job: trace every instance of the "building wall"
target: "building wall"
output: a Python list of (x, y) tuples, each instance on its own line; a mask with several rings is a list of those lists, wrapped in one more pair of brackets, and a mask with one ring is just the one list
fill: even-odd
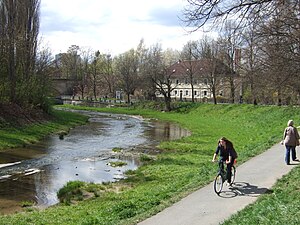
[[(188, 101), (192, 99), (192, 89), (191, 85), (185, 82), (181, 83), (180, 82), (176, 82), (176, 80), (172, 80), (172, 87), (173, 91), (171, 93), (171, 98), (175, 100), (188, 100)], [(196, 100), (200, 100), (208, 98), (212, 98), (212, 93), (211, 93), (209, 85), (202, 83), (197, 83), (195, 84), (194, 85), (194, 99)], [(156, 97), (163, 98), (163, 97), (164, 96), (158, 93)]]

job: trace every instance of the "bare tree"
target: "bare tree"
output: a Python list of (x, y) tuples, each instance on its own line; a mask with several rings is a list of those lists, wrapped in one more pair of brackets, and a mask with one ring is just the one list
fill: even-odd
[(91, 88), (93, 93), (94, 89), (94, 86), (93, 88), (94, 83), (93, 76), (93, 72), (91, 69), (91, 67), (93, 59), (93, 54), (91, 49), (79, 48), (79, 63), (77, 69), (76, 67), (77, 77), (77, 84), (78, 82), (77, 89), (81, 94), (81, 98), (84, 99), (86, 93), (88, 98), (90, 93)]
[[(262, 18), (266, 19), (272, 16), (275, 9), (280, 5), (285, 4), (286, 1), (278, 0), (242, 0), (238, 1), (226, 0), (221, 1), (217, 0), (187, 0), (188, 4), (184, 11), (184, 20), (188, 26), (193, 27), (193, 31), (197, 30), (205, 25), (209, 25), (213, 26), (217, 25), (221, 25), (228, 19), (235, 18), (238, 22), (238, 27), (243, 27), (249, 24), (254, 23)], [(296, 8), (298, 2), (297, 0), (291, 1)]]
[(259, 56), (262, 70), (261, 73), (264, 77), (260, 76), (260, 83), (263, 79), (266, 81), (260, 92), (265, 94), (261, 97), (263, 103), (270, 104), (276, 103), (280, 106), (284, 101), (284, 104), (290, 104), (290, 100), (297, 101), (294, 96), (296, 96), (298, 92), (298, 85), (295, 85), (299, 79), (299, 75), (296, 71), (299, 66), (299, 35), (297, 38), (297, 33), (299, 34), (297, 27), (299, 27), (299, 18), (295, 15), (299, 14), (299, 6), (296, 8), (291, 8), (287, 1), (285, 4), (279, 5), (273, 13), (273, 17), (266, 21), (261, 21), (258, 28), (256, 31), (257, 47), (259, 50)]
[[(251, 68), (247, 70), (247, 76), (252, 73), (252, 78), (259, 79), (255, 81), (257, 87), (254, 87), (254, 80), (251, 81), (252, 91), (256, 90), (253, 97), (253, 101), (256, 102), (258, 93), (262, 93), (259, 99), (264, 99), (264, 102), (268, 104), (273, 102), (275, 96), (277, 99), (277, 104), (281, 104), (285, 97), (288, 103), (291, 95), (285, 93), (294, 93), (298, 95), (300, 86), (298, 82), (299, 60), (299, 20), (300, 4), (299, 0), (292, 0), (288, 1), (278, 0), (258, 0), (252, 1), (248, 0), (234, 1), (227, 0), (221, 1), (215, 0), (211, 1), (205, 0), (188, 0), (188, 5), (184, 12), (184, 20), (189, 27), (194, 31), (200, 28), (223, 28), (227, 21), (235, 19), (237, 23), (234, 29), (243, 28), (246, 32), (254, 23), (256, 27), (255, 39), (260, 41), (251, 42), (257, 46), (252, 46), (248, 53), (255, 51), (255, 58), (260, 60), (260, 65), (257, 66), (253, 64)], [(269, 81), (264, 85), (261, 84), (267, 79)], [(295, 82), (290, 82), (292, 77)], [(249, 46), (242, 46), (247, 48)]]
[(146, 95), (146, 99), (152, 100), (156, 100), (156, 95), (157, 87), (155, 82), (157, 74), (161, 72), (162, 68), (163, 56), (162, 49), (160, 44), (157, 43), (153, 45), (148, 48), (144, 54), (144, 59), (142, 63), (140, 65), (140, 70), (142, 83), (144, 91), (144, 95)]
[(194, 86), (197, 79), (198, 78), (199, 80), (199, 73), (202, 68), (202, 66), (195, 60), (198, 60), (201, 56), (201, 54), (199, 50), (198, 42), (196, 41), (189, 41), (186, 45), (185, 44), (181, 53), (181, 59), (183, 60), (180, 64), (183, 68), (185, 72), (185, 76), (186, 76), (188, 81), (191, 86), (192, 102), (195, 102)]
[(241, 63), (241, 67), (240, 70), (243, 77), (244, 75), (244, 89), (243, 96), (245, 101), (249, 103), (252, 102), (255, 106), (258, 102), (258, 98), (263, 82), (259, 82), (262, 78), (261, 79), (262, 69), (262, 65), (260, 55), (259, 42), (258, 37), (256, 34), (256, 27), (253, 23), (253, 25), (248, 27), (242, 35), (243, 43), (243, 47), (241, 55), (244, 55), (243, 59)]
[(138, 86), (139, 81), (138, 72), (138, 60), (135, 49), (132, 49), (120, 55), (114, 60), (116, 60), (115, 62), (116, 70), (120, 76), (121, 81), (120, 79), (121, 84), (120, 85), (122, 89), (123, 89), (127, 96), (128, 104), (131, 104), (130, 95), (134, 94), (134, 92)]
[(175, 72), (176, 71), (171, 69), (173, 68), (168, 66), (154, 75), (156, 76), (152, 78), (156, 86), (158, 92), (164, 96), (165, 108), (166, 111), (171, 111), (172, 107), (171, 106), (171, 94), (172, 92), (176, 87), (177, 86), (172, 84), (172, 79), (173, 75)]
[(40, 1), (38, 0), (25, 1), (7, 0), (0, 1), (0, 25), (1, 55), (2, 79), (5, 83), (2, 87), (3, 94), (5, 95), (9, 92), (8, 96), (10, 102), (21, 104), (25, 104), (35, 102), (34, 97), (31, 93), (34, 93), (32, 88), (36, 87), (32, 83), (34, 79), (37, 51), (37, 40), (39, 28), (39, 13)]
[(100, 86), (102, 83), (101, 89), (102, 89), (111, 96), (114, 96), (115, 94), (117, 82), (117, 77), (114, 72), (113, 65), (113, 60), (110, 54), (106, 53), (108, 54), (101, 54), (99, 59), (98, 62), (99, 71), (100, 73), (101, 82)]
[(225, 28), (218, 41), (220, 48), (220, 55), (219, 57), (227, 68), (228, 68), (228, 72), (225, 77), (226, 80), (228, 80), (230, 92), (230, 99), (231, 103), (235, 103), (236, 95), (240, 96), (241, 93), (236, 94), (237, 88), (240, 84), (240, 83), (237, 78), (241, 60), (241, 41), (240, 34), (236, 28), (236, 24), (229, 20), (225, 24)]
[(202, 59), (205, 59), (206, 63), (203, 63), (203, 68), (201, 72), (202, 76), (206, 78), (207, 78), (208, 83), (213, 96), (213, 100), (214, 104), (217, 104), (217, 92), (219, 80), (219, 75), (217, 72), (217, 66), (218, 60), (217, 58), (219, 53), (219, 49), (217, 43), (213, 40), (209, 40), (209, 39), (205, 37), (202, 41), (201, 39), (200, 43), (201, 55)]
[(99, 85), (97, 85), (99, 78), (98, 80), (99, 74), (98, 76), (99, 71), (97, 67), (99, 66), (97, 64), (100, 56), (100, 52), (99, 50), (94, 53), (94, 57), (93, 61), (91, 65), (91, 80), (92, 86), (93, 96), (96, 101), (97, 97), (97, 86)]
[(180, 54), (180, 58), (184, 60), (196, 60), (200, 58), (201, 58), (201, 52), (199, 48), (199, 41), (189, 41), (183, 46), (182, 50)]

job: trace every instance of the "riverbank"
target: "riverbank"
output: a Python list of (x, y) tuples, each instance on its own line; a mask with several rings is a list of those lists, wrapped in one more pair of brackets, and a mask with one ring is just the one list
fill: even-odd
[[(41, 212), (37, 211), (7, 216), (1, 216), (0, 224), (27, 224), (33, 221), (37, 224), (134, 224), (158, 212), (182, 198), (188, 194), (210, 182), (214, 177), (216, 170), (215, 165), (210, 163), (218, 138), (225, 136), (233, 141), (239, 153), (239, 164), (264, 151), (280, 140), (286, 123), (290, 119), (294, 119), (297, 126), (299, 120), (298, 116), (300, 111), (298, 108), (287, 108), (272, 106), (232, 105), (219, 105), (199, 104), (198, 106), (183, 112), (172, 112), (168, 113), (142, 109), (110, 109), (111, 112), (124, 113), (146, 116), (163, 120), (167, 120), (178, 123), (192, 132), (191, 136), (170, 142), (163, 142), (158, 146), (163, 152), (154, 159), (150, 159), (146, 164), (135, 171), (128, 171), (128, 179), (114, 185), (109, 183), (110, 187), (107, 192), (99, 192), (100, 194), (86, 201), (79, 202), (69, 206), (63, 205), (55, 206)], [(107, 109), (94, 109), (89, 110), (109, 110)]]
[(30, 144), (34, 143), (38, 141), (42, 138), (49, 134), (54, 133), (58, 134), (67, 132), (72, 127), (83, 124), (87, 123), (88, 117), (82, 115), (64, 111), (60, 110), (53, 110), (49, 115), (39, 110), (34, 110), (30, 111), (19, 107), (15, 105), (9, 105), (3, 106), (2, 104), (0, 112), (1, 112), (0, 117), (1, 122), (0, 131), (0, 152), (2, 148), (3, 149), (13, 148)]

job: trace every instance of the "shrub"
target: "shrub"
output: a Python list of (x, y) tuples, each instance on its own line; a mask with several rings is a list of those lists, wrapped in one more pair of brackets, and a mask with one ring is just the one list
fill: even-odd
[(57, 196), (60, 201), (60, 202), (64, 203), (68, 205), (71, 203), (71, 200), (82, 200), (83, 198), (83, 194), (81, 189), (85, 184), (84, 182), (80, 181), (69, 181), (65, 186), (58, 191)]

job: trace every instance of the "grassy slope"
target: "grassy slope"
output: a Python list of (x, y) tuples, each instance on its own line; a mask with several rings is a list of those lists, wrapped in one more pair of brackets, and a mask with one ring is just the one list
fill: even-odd
[(21, 127), (12, 127), (2, 128), (0, 131), (0, 150), (10, 148), (21, 146), (32, 143), (36, 142), (48, 134), (54, 132), (61, 131), (65, 131), (74, 126), (86, 123), (87, 117), (82, 115), (61, 111), (53, 111), (53, 120), (48, 122), (38, 123), (34, 125), (30, 125)]
[[(192, 136), (175, 141), (161, 143), (160, 147), (165, 150), (156, 160), (146, 164), (133, 173), (123, 184), (123, 191), (117, 194), (113, 192), (103, 193), (99, 197), (70, 206), (51, 207), (43, 212), (34, 212), (0, 217), (0, 224), (129, 224), (133, 224), (137, 221), (157, 212), (176, 201), (185, 195), (211, 181), (216, 171), (215, 165), (210, 163), (218, 138), (225, 136), (233, 141), (239, 153), (239, 163), (240, 163), (261, 152), (280, 140), (284, 128), (288, 119), (293, 119), (298, 124), (300, 112), (299, 108), (289, 108), (270, 106), (234, 105), (209, 105), (205, 104), (184, 113), (166, 113), (143, 110), (113, 109), (99, 109), (122, 113), (137, 114), (177, 122), (193, 132)], [(263, 215), (266, 207), (254, 207), (250, 212), (257, 210)], [(268, 195), (271, 199), (265, 199), (272, 204), (272, 195)], [(231, 221), (238, 224), (240, 218)], [(292, 201), (287, 201), (286, 205), (293, 204)], [(280, 219), (285, 219), (276, 217), (277, 224)], [(247, 217), (247, 212), (240, 217)], [(243, 224), (252, 224), (246, 222)]]

